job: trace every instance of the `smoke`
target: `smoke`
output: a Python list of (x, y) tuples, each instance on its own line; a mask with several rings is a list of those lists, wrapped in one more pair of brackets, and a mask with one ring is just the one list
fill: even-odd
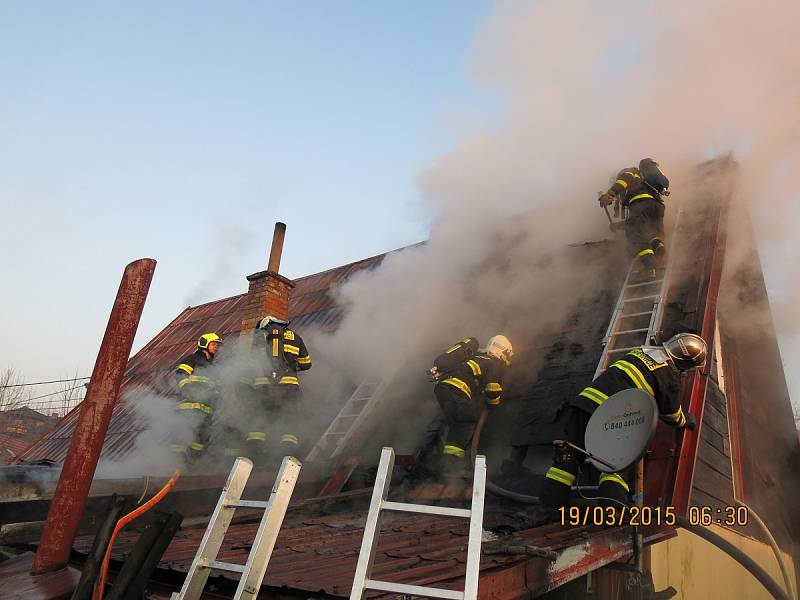
[(207, 233), (207, 240), (202, 243), (198, 243), (198, 247), (210, 252), (211, 256), (197, 257), (189, 261), (194, 269), (206, 259), (213, 260), (213, 264), (204, 277), (187, 295), (181, 305), (186, 306), (191, 306), (216, 298), (215, 293), (219, 290), (224, 288), (227, 281), (233, 284), (239, 280), (240, 274), (239, 266), (252, 248), (255, 242), (259, 237), (255, 231), (239, 226), (228, 224), (213, 229), (211, 233)]
[[(502, 120), (473, 127), (456, 145), (419, 175), (419, 190), (436, 211), (428, 242), (387, 256), (378, 268), (354, 276), (336, 292), (336, 300), (349, 310), (335, 334), (302, 330), (314, 358), (315, 368), (303, 375), (308, 434), (324, 426), (353, 387), (365, 377), (393, 380), (392, 407), (400, 417), (415, 418), (434, 401), (424, 373), (435, 355), (455, 341), (474, 334), (483, 342), (496, 332), (509, 336), (518, 352), (550, 338), (583, 299), (591, 297), (601, 275), (591, 264), (577, 265), (563, 256), (568, 245), (610, 237), (605, 218), (595, 203), (596, 193), (608, 187), (610, 175), (648, 155), (658, 160), (671, 181), (667, 220), (674, 218), (676, 208), (693, 190), (696, 164), (731, 152), (739, 164), (738, 195), (749, 204), (762, 251), (782, 259), (765, 266), (779, 296), (773, 297), (778, 331), (794, 336), (800, 326), (797, 310), (787, 310), (800, 295), (800, 283), (792, 264), (798, 253), (792, 176), (800, 171), (800, 46), (800, 5), (786, 0), (757, 5), (743, 0), (709, 0), (703, 3), (633, 2), (598, 3), (588, 0), (500, 1), (477, 35), (468, 59), (477, 86), (502, 92), (506, 104)], [(517, 373), (534, 373), (540, 364), (534, 354), (527, 363), (514, 365)], [(735, 257), (737, 232), (734, 220), (728, 239)], [(786, 363), (790, 375), (799, 365)]]
[(102, 457), (97, 467), (95, 477), (102, 479), (130, 478), (144, 475), (159, 476), (168, 476), (177, 468), (182, 467), (181, 461), (169, 448), (169, 443), (185, 443), (191, 441), (192, 431), (192, 422), (174, 410), (176, 401), (151, 389), (143, 387), (134, 389), (122, 399), (122, 404), (136, 407), (137, 431), (134, 448), (120, 460), (109, 460)]
[[(476, 127), (420, 175), (418, 187), (437, 212), (428, 243), (389, 255), (379, 268), (352, 278), (338, 292), (338, 300), (350, 309), (335, 335), (314, 336), (313, 351), (353, 381), (376, 374), (396, 378), (410, 415), (416, 406), (432, 400), (422, 372), (435, 355), (454, 341), (473, 334), (483, 342), (493, 333), (506, 333), (519, 349), (556, 332), (581, 299), (592, 294), (597, 275), (589, 264), (581, 268), (561, 258), (568, 244), (609, 237), (603, 215), (594, 202), (597, 192), (608, 187), (609, 175), (650, 155), (659, 161), (672, 182), (667, 219), (672, 220), (681, 201), (696, 191), (696, 165), (716, 156), (732, 153), (739, 165), (737, 194), (749, 205), (763, 252), (789, 258), (766, 266), (781, 293), (774, 299), (778, 331), (793, 334), (800, 325), (797, 311), (786, 310), (800, 294), (800, 284), (790, 259), (797, 254), (794, 195), (791, 176), (800, 171), (800, 46), (800, 5), (785, 0), (757, 6), (742, 0), (712, 0), (704, 3), (634, 2), (599, 3), (586, 0), (544, 0), (536, 2), (501, 1), (480, 29), (468, 59), (477, 85), (503, 93), (506, 105), (502, 121)], [(737, 257), (737, 220), (729, 232), (730, 257)], [(536, 371), (536, 357), (515, 370)]]

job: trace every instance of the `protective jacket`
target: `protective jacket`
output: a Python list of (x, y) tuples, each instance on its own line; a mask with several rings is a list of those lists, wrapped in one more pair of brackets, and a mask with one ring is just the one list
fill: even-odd
[(502, 402), (502, 378), (506, 369), (505, 363), (496, 357), (483, 353), (478, 353), (467, 360), (461, 362), (449, 369), (438, 382), (437, 386), (450, 386), (459, 391), (469, 399), (477, 398), (479, 394), (484, 393), (488, 405), (497, 406)]
[(177, 384), (183, 401), (177, 408), (183, 410), (199, 410), (207, 414), (213, 413), (214, 405), (219, 396), (218, 385), (214, 378), (210, 376), (209, 369), (212, 363), (200, 349), (196, 352), (183, 358), (177, 367), (176, 372)]
[(626, 389), (637, 388), (647, 392), (655, 398), (659, 409), (661, 419), (672, 426), (680, 428), (685, 426), (686, 418), (679, 403), (679, 387), (680, 381), (678, 373), (669, 363), (667, 354), (662, 347), (644, 347), (634, 349), (615, 362), (568, 403), (590, 414), (613, 394)]
[(629, 168), (620, 171), (615, 182), (611, 187), (609, 191), (613, 192), (621, 201), (622, 207), (629, 207), (640, 201), (655, 201), (663, 204), (664, 201), (661, 195), (652, 188), (646, 185), (639, 170), (635, 168)]
[(254, 343), (257, 347), (263, 348), (265, 357), (263, 377), (256, 378), (256, 385), (268, 385), (272, 383), (299, 386), (299, 380), (295, 373), (310, 369), (312, 365), (312, 360), (301, 336), (294, 331), (278, 324), (271, 323), (267, 328), (261, 329), (256, 332)]

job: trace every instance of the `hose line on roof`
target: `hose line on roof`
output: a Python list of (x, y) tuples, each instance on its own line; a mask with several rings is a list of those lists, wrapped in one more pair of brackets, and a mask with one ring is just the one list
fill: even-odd
[(772, 549), (779, 564), (787, 593), (793, 600), (797, 600), (797, 594), (787, 567), (786, 562), (776, 541), (765, 523), (753, 509), (742, 501), (735, 497), (735, 502), (739, 505), (747, 509), (749, 517), (754, 518), (757, 523), (761, 528), (767, 538)]
[(148, 511), (162, 500), (173, 487), (181, 475), (181, 470), (177, 468), (165, 485), (149, 500), (120, 519), (115, 526), (109, 541), (94, 589), (92, 599), (95, 600), (103, 600), (107, 573), (114, 541), (120, 530), (126, 525)]
[(704, 539), (729, 555), (752, 574), (767, 590), (776, 600), (790, 600), (790, 598), (772, 578), (751, 558), (741, 550), (722, 537), (703, 526), (693, 525), (684, 517), (678, 515), (676, 518), (677, 525)]
[[(525, 504), (541, 504), (540, 497), (527, 495), (511, 491), (501, 487), (486, 478), (486, 489), (499, 496), (507, 498)], [(472, 439), (470, 451), (470, 457), (474, 469), (481, 433), (486, 421), (488, 414), (488, 410), (484, 409), (481, 414), (476, 426)]]
[[(751, 573), (768, 591), (777, 600), (796, 600), (785, 563), (774, 539), (761, 519), (748, 507), (749, 513), (753, 515), (768, 537), (778, 559), (788, 590), (788, 595), (781, 588), (761, 567), (741, 550), (720, 536), (706, 528), (698, 525), (693, 525), (684, 517), (678, 515), (676, 521), (679, 526), (704, 539), (725, 552)], [(485, 488), (496, 494), (522, 503), (533, 504), (540, 504), (539, 497), (522, 494), (505, 489), (493, 483), (487, 478)], [(470, 452), (471, 461), (474, 469), (481, 434), (488, 415), (488, 410), (484, 409), (476, 425), (472, 440)], [(747, 506), (737, 499), (737, 503)]]

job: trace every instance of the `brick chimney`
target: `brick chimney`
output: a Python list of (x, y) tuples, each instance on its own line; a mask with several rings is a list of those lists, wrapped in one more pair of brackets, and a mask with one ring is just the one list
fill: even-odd
[(247, 276), (249, 286), (242, 324), (242, 335), (249, 335), (260, 319), (267, 315), (271, 315), (283, 319), (288, 318), (288, 308), (290, 291), (294, 287), (294, 283), (278, 273), (281, 257), (286, 227), (285, 223), (277, 222), (275, 226), (267, 270), (255, 273)]

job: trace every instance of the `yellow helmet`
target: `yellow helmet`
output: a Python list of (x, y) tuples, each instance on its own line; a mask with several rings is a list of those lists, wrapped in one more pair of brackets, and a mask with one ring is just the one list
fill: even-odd
[(498, 334), (489, 339), (485, 351), (486, 353), (499, 359), (508, 365), (510, 365), (513, 354), (513, 349), (509, 340), (503, 335)]
[(221, 343), (223, 342), (222, 338), (218, 334), (214, 333), (205, 333), (200, 336), (198, 340), (197, 345), (199, 349), (207, 349), (210, 343), (215, 341)]

